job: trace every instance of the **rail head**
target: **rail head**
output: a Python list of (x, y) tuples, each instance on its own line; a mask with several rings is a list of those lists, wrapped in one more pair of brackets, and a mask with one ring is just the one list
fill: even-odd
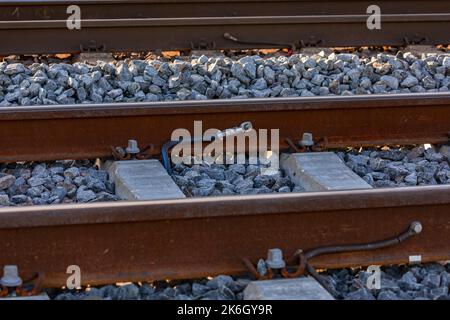
[(228, 113), (265, 111), (269, 112), (313, 110), (344, 110), (357, 109), (390, 108), (395, 107), (407, 109), (412, 107), (439, 106), (450, 107), (450, 92), (446, 93), (428, 93), (363, 95), (345, 96), (299, 97), (262, 99), (258, 98), (246, 99), (224, 99), (193, 101), (141, 102), (133, 103), (76, 104), (52, 106), (28, 106), (6, 107), (0, 108), (0, 121), (9, 120), (40, 119), (106, 117), (148, 115), (187, 114)]

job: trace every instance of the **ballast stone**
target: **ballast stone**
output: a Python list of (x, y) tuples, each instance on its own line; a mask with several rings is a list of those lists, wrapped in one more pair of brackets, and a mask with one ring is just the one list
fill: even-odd
[(304, 153), (282, 154), (280, 164), (282, 168), (294, 183), (302, 187), (307, 191), (347, 190), (358, 189), (371, 189), (371, 186), (345, 165), (345, 164), (334, 152), (316, 152), (314, 153)]
[(146, 160), (108, 161), (105, 165), (111, 179), (115, 184), (116, 195), (125, 200), (148, 200), (185, 198), (184, 194), (178, 187), (158, 160)]
[(273, 280), (251, 281), (244, 291), (244, 300), (334, 300), (334, 297), (312, 277), (301, 277), (303, 278), (289, 279), (279, 279)]

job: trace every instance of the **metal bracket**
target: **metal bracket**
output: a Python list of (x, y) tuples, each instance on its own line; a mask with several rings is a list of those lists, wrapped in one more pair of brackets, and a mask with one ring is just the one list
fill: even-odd
[[(230, 128), (223, 130), (217, 132), (215, 136), (211, 137), (211, 141), (218, 139), (218, 140), (222, 140), (227, 137), (233, 137), (238, 135), (243, 134), (253, 129), (252, 122), (246, 121), (236, 127)], [(169, 174), (172, 175), (172, 170), (171, 163), (169, 157), (169, 150), (178, 144), (183, 142), (181, 138), (180, 141), (174, 141), (170, 140), (163, 144), (161, 152), (163, 165)], [(187, 143), (194, 143), (200, 139), (202, 143), (204, 141), (203, 137), (194, 137)]]
[(299, 46), (299, 43), (293, 43), (291, 44), (285, 43), (267, 42), (263, 41), (243, 40), (227, 32), (222, 36), (227, 40), (229, 40), (237, 43), (251, 45), (255, 45), (259, 46), (261, 45), (269, 47), (283, 48), (287, 48), (291, 50), (291, 51), (295, 51)]
[(44, 273), (35, 273), (31, 278), (24, 281), (19, 277), (18, 267), (15, 265), (5, 265), (4, 268), (4, 273), (2, 278), (0, 282), (0, 297), (6, 297), (10, 295), (10, 294), (22, 297), (33, 296), (39, 294), (42, 288), (42, 285), (44, 281)]

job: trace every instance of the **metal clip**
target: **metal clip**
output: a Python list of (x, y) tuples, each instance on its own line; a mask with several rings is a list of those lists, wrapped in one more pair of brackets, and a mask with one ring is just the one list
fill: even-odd
[(310, 47), (319, 47), (323, 42), (323, 40), (321, 39), (317, 39), (313, 36), (310, 36), (308, 40), (301, 40), (300, 42), (300, 46), (301, 48)]
[(427, 38), (422, 36), (417, 35), (419, 34), (415, 34), (411, 37), (408, 37), (406, 36), (403, 38), (404, 46), (413, 45), (419, 45), (427, 42)]
[(244, 40), (237, 37), (227, 32), (223, 34), (224, 39), (237, 43), (247, 45), (259, 46), (263, 46), (279, 48), (287, 48), (292, 50), (293, 52), (298, 46), (298, 44), (294, 43), (293, 44), (283, 43), (279, 43), (262, 41)]
[[(24, 284), (16, 288), (16, 294), (19, 296), (31, 296), (38, 295), (41, 291), (44, 280), (44, 274), (42, 273), (35, 273), (33, 277), (25, 281), (24, 280)], [(30, 290), (25, 290), (25, 284), (27, 287), (31, 286)]]
[(312, 133), (306, 132), (302, 134), (302, 140), (299, 141), (299, 145), (306, 148), (314, 146), (313, 136)]
[(4, 287), (17, 287), (21, 285), (22, 284), (22, 280), (19, 276), (18, 269), (17, 265), (5, 265), (4, 268), (3, 272), (3, 276), (0, 280), (0, 284)]
[(137, 141), (135, 140), (130, 140), (132, 139), (128, 140), (128, 146), (125, 150), (127, 153), (135, 156), (136, 155), (140, 152), (140, 149), (138, 148)]
[(281, 274), (285, 278), (293, 278), (302, 276), (305, 272), (313, 277), (326, 289), (335, 296), (336, 292), (329, 285), (324, 277), (323, 277), (309, 264), (309, 260), (320, 255), (344, 253), (358, 251), (367, 251), (385, 248), (397, 245), (413, 236), (420, 234), (423, 228), (421, 223), (415, 220), (408, 226), (407, 230), (394, 237), (379, 241), (365, 243), (318, 247), (304, 252), (300, 249), (295, 252), (291, 260), (291, 264), (297, 262), (298, 264), (294, 272), (289, 272), (285, 264), (283, 267), (282, 253), (280, 249), (273, 249), (269, 250), (269, 256), (266, 262), (268, 268), (268, 272), (266, 276), (261, 276), (248, 258), (242, 259), (243, 263), (251, 274), (258, 280), (274, 278), (274, 270), (279, 269)]
[[(235, 136), (252, 130), (252, 123), (248, 121), (242, 123), (237, 127), (226, 129), (218, 132), (212, 137), (211, 141), (216, 139), (223, 140), (223, 138), (228, 137)], [(169, 156), (170, 149), (179, 144), (180, 143), (186, 143), (181, 139), (178, 141), (174, 141), (170, 140), (163, 144), (161, 151), (162, 161), (164, 167), (171, 176), (172, 174), (171, 162)], [(188, 143), (194, 143), (200, 141), (204, 142), (203, 137), (193, 137)]]

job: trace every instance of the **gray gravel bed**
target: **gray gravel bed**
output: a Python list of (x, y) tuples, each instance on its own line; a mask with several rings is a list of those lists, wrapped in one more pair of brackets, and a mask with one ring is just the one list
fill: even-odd
[(365, 149), (360, 152), (356, 150), (352, 150), (348, 152), (337, 152), (338, 156), (345, 161), (346, 165), (365, 180), (367, 182), (374, 187), (385, 187), (418, 186), (444, 184), (450, 183), (450, 146), (442, 146), (439, 151), (432, 148), (425, 149), (424, 146), (417, 146), (413, 148), (396, 148), (385, 150), (377, 149), (379, 150)]
[(156, 59), (147, 61), (135, 59), (127, 59), (111, 63), (99, 62), (95, 65), (80, 63), (34, 63), (30, 65), (4, 62), (0, 62), (0, 106), (50, 105), (63, 104), (187, 100), (282, 97), (398, 93), (448, 92), (450, 83), (450, 54), (427, 54), (417, 57), (410, 53), (399, 52), (395, 55), (384, 53), (371, 57), (348, 53), (317, 54), (313, 55), (297, 54), (290, 56), (267, 56), (253, 55), (240, 58), (196, 56), (174, 58), (170, 61)]
[(176, 281), (166, 282), (162, 281), (151, 283), (136, 284), (132, 283), (120, 286), (110, 285), (80, 290), (70, 290), (52, 292), (49, 294), (53, 299), (60, 300), (75, 300), (94, 299), (117, 300), (243, 300), (243, 291), (250, 281), (250, 279), (243, 277), (235, 278), (225, 275), (220, 275), (211, 279), (203, 279), (187, 281)]
[(380, 283), (380, 289), (367, 289), (367, 279), (371, 274), (363, 269), (351, 269), (329, 270), (321, 275), (326, 275), (328, 282), (334, 289), (338, 298), (349, 300), (450, 300), (449, 290), (450, 280), (450, 265), (444, 265), (436, 263), (419, 266), (393, 266), (381, 268)]
[(13, 206), (36, 205), (67, 203), (80, 202), (78, 203), (104, 201), (113, 201), (118, 200), (114, 193), (114, 184), (110, 182), (106, 171), (97, 169), (92, 161), (87, 160), (85, 161), (57, 161), (49, 163), (22, 163), (6, 164), (0, 165), (0, 206)]
[(240, 164), (223, 165), (215, 164), (209, 165), (205, 164), (188, 166), (183, 164), (178, 164), (173, 167), (174, 174), (172, 177), (176, 183), (187, 196), (194, 197), (208, 196), (261, 194), (279, 192), (277, 193), (300, 192), (305, 190), (301, 187), (297, 186), (280, 170), (277, 173), (268, 175), (261, 171), (262, 165), (246, 164), (248, 165)]

